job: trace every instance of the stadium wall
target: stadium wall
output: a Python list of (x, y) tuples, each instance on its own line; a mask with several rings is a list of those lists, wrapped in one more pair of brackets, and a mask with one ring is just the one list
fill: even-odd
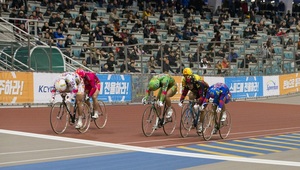
[[(60, 75), (57, 73), (21, 72), (7, 71), (0, 71), (0, 103), (9, 105), (10, 104), (43, 104), (48, 103), (51, 96), (51, 90), (53, 87), (53, 81)], [(300, 74), (296, 73), (289, 74), (274, 76), (249, 76), (227, 77), (214, 77), (204, 76), (204, 80), (210, 85), (211, 85), (217, 82), (222, 82), (227, 84), (231, 91), (234, 100), (282, 95), (299, 92), (300, 82)], [(108, 103), (133, 103), (140, 102), (145, 93), (147, 85), (152, 76), (153, 75), (133, 74), (97, 74), (101, 81), (101, 90), (98, 98)], [(182, 88), (181, 83), (181, 76), (174, 76), (178, 86), (178, 93), (173, 97), (173, 101), (178, 101), (180, 97)], [(58, 94), (56, 98), (57, 101), (61, 100)]]

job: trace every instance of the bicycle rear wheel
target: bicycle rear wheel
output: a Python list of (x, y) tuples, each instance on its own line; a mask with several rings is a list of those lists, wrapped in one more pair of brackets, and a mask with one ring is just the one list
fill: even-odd
[[(163, 130), (166, 135), (171, 135), (174, 131), (175, 130), (177, 121), (176, 120), (176, 112), (174, 108), (174, 107), (171, 106), (171, 107), (173, 111), (173, 113), (171, 117), (169, 118), (164, 117)], [(166, 113), (164, 113), (164, 116), (166, 116)]]
[(57, 134), (62, 134), (66, 129), (68, 125), (69, 117), (69, 113), (68, 113), (66, 108), (64, 104), (60, 102), (57, 102), (52, 105), (50, 113), (50, 124), (53, 131)]
[[(82, 119), (83, 126), (82, 127), (77, 129), (80, 133), (85, 133), (89, 128), (91, 121), (91, 117), (90, 110), (89, 106), (85, 103), (81, 103), (83, 104)], [(77, 113), (76, 116), (76, 120), (78, 120), (78, 115)], [(78, 106), (76, 112), (78, 113), (78, 108), (79, 110)]]
[(202, 133), (203, 139), (207, 141), (210, 140), (213, 134), (215, 124), (214, 117), (215, 119), (214, 115), (215, 116), (213, 111), (209, 110), (207, 111), (206, 111), (202, 125)]
[(225, 121), (221, 121), (221, 117), (220, 115), (219, 124), (219, 132), (220, 136), (222, 139), (226, 139), (228, 136), (231, 130), (231, 116), (228, 110), (226, 110), (226, 117)]
[(192, 113), (191, 109), (187, 108), (182, 112), (181, 116), (180, 127), (180, 134), (182, 138), (187, 137), (189, 133), (193, 126), (194, 120), (193, 111)]
[(155, 130), (156, 130), (158, 123), (157, 111), (153, 108), (155, 107), (150, 106), (146, 108), (143, 114), (142, 119), (142, 130), (144, 135), (148, 137), (152, 135)]
[(101, 129), (105, 127), (107, 120), (107, 116), (106, 107), (105, 103), (101, 100), (98, 100), (98, 102), (100, 110), (99, 117), (96, 119), (94, 119), (94, 122), (97, 127), (97, 128)]

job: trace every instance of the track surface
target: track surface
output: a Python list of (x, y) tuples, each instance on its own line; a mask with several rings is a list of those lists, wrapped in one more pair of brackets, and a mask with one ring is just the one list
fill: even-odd
[[(109, 114), (107, 126), (103, 129), (97, 129), (93, 123), (88, 132), (84, 134), (78, 133), (73, 127), (69, 126), (66, 132), (61, 135), (54, 134), (49, 123), (49, 114), (50, 108), (39, 107), (35, 108), (0, 108), (0, 129), (27, 132), (47, 135), (80, 139), (126, 145), (150, 148), (164, 148), (167, 150), (176, 150), (181, 146), (189, 146), (203, 144), (208, 144), (212, 141), (219, 142), (225, 142), (235, 140), (243, 140), (251, 138), (255, 138), (269, 136), (275, 136), (284, 134), (299, 133), (300, 129), (299, 123), (300, 117), (298, 105), (281, 104), (246, 102), (231, 102), (227, 107), (231, 114), (232, 118), (232, 130), (230, 136), (225, 140), (221, 140), (219, 136), (214, 136), (210, 142), (205, 141), (195, 133), (191, 133), (188, 138), (181, 138), (179, 132), (180, 107), (173, 103), (177, 113), (177, 127), (173, 135), (169, 136), (164, 135), (163, 130), (159, 129), (150, 137), (145, 137), (142, 132), (141, 127), (141, 122), (142, 114), (146, 106), (140, 105), (110, 105), (106, 107)], [(174, 169), (192, 167), (200, 164), (199, 159), (197, 164), (190, 163), (189, 166), (177, 167)], [(0, 147), (0, 153), (6, 150)], [(6, 139), (11, 138), (4, 135)], [(204, 164), (212, 162), (209, 161)], [(119, 152), (124, 153), (124, 151)]]

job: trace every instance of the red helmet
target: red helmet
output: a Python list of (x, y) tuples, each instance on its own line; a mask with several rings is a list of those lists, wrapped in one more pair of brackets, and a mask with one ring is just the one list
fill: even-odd
[(186, 83), (189, 84), (193, 84), (194, 82), (194, 78), (191, 74), (191, 76), (187, 76), (186, 79)]
[(82, 79), (85, 75), (85, 71), (82, 69), (80, 68), (76, 70), (76, 72)]

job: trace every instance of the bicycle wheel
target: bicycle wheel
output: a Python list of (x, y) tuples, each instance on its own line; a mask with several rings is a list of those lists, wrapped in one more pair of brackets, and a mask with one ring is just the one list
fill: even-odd
[(180, 134), (182, 138), (187, 137), (189, 133), (193, 126), (194, 121), (194, 117), (193, 115), (194, 113), (190, 110), (192, 109), (187, 108), (183, 111), (185, 112), (182, 112), (181, 116), (180, 127)]
[(226, 110), (226, 117), (225, 121), (220, 121), (222, 119), (220, 118), (219, 122), (220, 122), (219, 125), (219, 132), (220, 136), (222, 139), (226, 139), (228, 136), (231, 130), (231, 116), (228, 110)]
[[(173, 113), (171, 117), (169, 118), (164, 117), (163, 130), (166, 135), (171, 135), (174, 131), (176, 127), (176, 112), (174, 108), (174, 107), (171, 106), (171, 107), (173, 111)], [(164, 116), (166, 116), (166, 113), (164, 113)]]
[(206, 111), (202, 125), (202, 133), (203, 139), (207, 141), (210, 140), (213, 134), (215, 124), (214, 117), (214, 112), (210, 110)]
[(158, 124), (158, 119), (157, 115), (156, 111), (157, 112), (153, 107), (154, 106), (150, 106), (146, 108), (143, 114), (142, 119), (142, 130), (144, 135), (148, 137), (151, 136), (156, 129)]
[(104, 102), (100, 100), (98, 100), (98, 102), (100, 110), (99, 117), (97, 119), (93, 119), (95, 124), (97, 127), (97, 128), (101, 129), (105, 127), (107, 121), (107, 117), (106, 106)]
[[(90, 108), (89, 107), (86, 103), (81, 103), (83, 104), (82, 119), (83, 126), (82, 127), (77, 129), (80, 133), (85, 133), (89, 128), (91, 120)], [(78, 120), (78, 114), (76, 114), (76, 120)], [(78, 106), (76, 112), (78, 113)]]
[(50, 124), (53, 131), (57, 134), (62, 134), (66, 129), (68, 125), (69, 117), (69, 113), (68, 113), (66, 108), (64, 104), (60, 102), (57, 102), (52, 105), (50, 113)]

